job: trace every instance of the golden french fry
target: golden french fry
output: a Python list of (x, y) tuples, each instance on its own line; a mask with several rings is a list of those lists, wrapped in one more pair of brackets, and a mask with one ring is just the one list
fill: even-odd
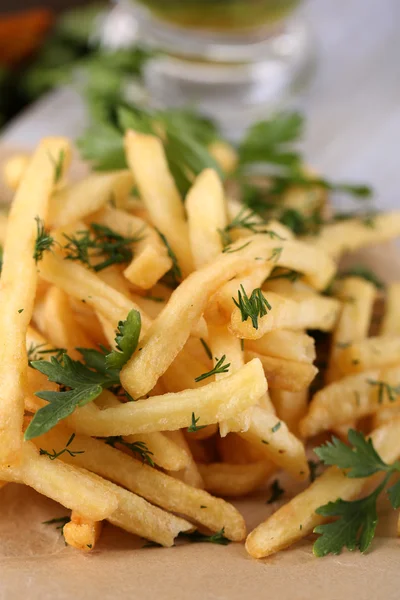
[[(212, 263), (193, 273), (175, 290), (165, 308), (154, 322), (143, 340), (140, 351), (133, 355), (121, 371), (121, 382), (133, 397), (140, 397), (148, 392), (173, 361), (186, 342), (194, 325), (204, 311), (209, 298), (218, 288), (240, 272), (246, 271), (254, 260), (264, 255), (265, 260), (274, 262), (273, 252), (276, 242), (263, 235), (256, 235), (250, 238), (244, 247), (238, 247), (235, 252), (223, 254)], [(325, 285), (335, 270), (334, 263), (320, 252), (309, 252), (310, 248), (298, 242), (283, 241), (279, 244), (288, 244), (279, 254), (278, 261), (283, 260), (282, 264), (304, 271), (317, 287)], [(336, 301), (328, 298), (317, 298), (327, 310), (324, 313), (325, 321), (320, 325), (326, 329), (326, 322), (336, 308)], [(329, 301), (329, 311), (326, 305), (325, 300)]]
[(400, 404), (400, 396), (396, 391), (391, 391), (391, 387), (397, 387), (400, 383), (400, 366), (379, 370), (369, 371), (359, 374), (348, 376), (327, 386), (315, 394), (309, 406), (309, 411), (299, 424), (302, 437), (309, 437), (338, 425), (341, 425), (374, 413), (389, 406), (396, 406)]
[(400, 364), (400, 336), (386, 337), (381, 337), (371, 337), (357, 342), (351, 343), (338, 354), (337, 359), (338, 366), (342, 373), (347, 374), (357, 373), (373, 369), (381, 368), (393, 365)]
[(110, 321), (115, 329), (120, 320), (125, 320), (130, 310), (135, 309), (141, 311), (142, 323), (142, 333), (150, 324), (150, 320), (136, 304), (104, 282), (94, 273), (76, 262), (65, 260), (59, 255), (47, 253), (39, 264), (40, 276), (73, 297), (86, 303)]
[(193, 525), (185, 520), (163, 510), (147, 502), (141, 497), (111, 483), (107, 482), (110, 488), (116, 492), (118, 496), (118, 508), (107, 520), (114, 525), (126, 530), (131, 533), (138, 535), (167, 547), (173, 546), (175, 539), (180, 532), (188, 531), (193, 529)]
[[(220, 358), (225, 354), (227, 363), (231, 364), (227, 373), (220, 373), (215, 376), (215, 380), (219, 381), (227, 376), (243, 367), (244, 363), (244, 354), (239, 339), (234, 337), (229, 331), (225, 325), (218, 325), (209, 320), (208, 324), (209, 334), (209, 340), (213, 356)], [(250, 421), (252, 408), (251, 408), (232, 418), (220, 423), (220, 433), (223, 438), (226, 435), (231, 431), (244, 430), (248, 428)]]
[(126, 441), (130, 443), (143, 442), (151, 453), (151, 457), (155, 464), (164, 469), (170, 471), (180, 471), (188, 466), (190, 460), (187, 451), (166, 435), (159, 432), (154, 432), (149, 434), (131, 435), (125, 437)]
[(95, 546), (100, 536), (102, 528), (102, 521), (96, 521), (83, 517), (74, 511), (71, 514), (71, 519), (63, 528), (63, 534), (66, 544), (80, 550), (87, 552), (91, 551)]
[(169, 472), (171, 476), (180, 480), (187, 484), (200, 489), (204, 489), (204, 482), (197, 466), (192, 455), (190, 448), (182, 432), (183, 431), (172, 431), (167, 434), (172, 441), (185, 452), (188, 458), (188, 462), (183, 469), (179, 471)]
[(3, 167), (3, 175), (5, 184), (12, 190), (16, 191), (29, 164), (31, 157), (30, 153), (17, 153), (19, 154), (12, 155), (5, 163)]
[(256, 405), (253, 410), (252, 419), (249, 429), (245, 432), (239, 432), (242, 437), (257, 446), (259, 450), (264, 452), (265, 457), (270, 460), (275, 464), (286, 470), (295, 478), (302, 480), (308, 477), (309, 469), (305, 453), (305, 449), (303, 443), (290, 432), (284, 422), (279, 419), (276, 415), (265, 410)]
[(79, 430), (90, 435), (103, 437), (107, 436), (149, 433), (156, 431), (174, 431), (181, 428), (186, 428), (191, 425), (193, 411), (199, 420), (198, 425), (205, 425), (218, 422), (231, 417), (255, 404), (266, 390), (267, 384), (261, 364), (258, 360), (253, 360), (236, 373), (221, 381), (210, 383), (198, 389), (190, 389), (175, 393), (170, 393), (120, 405), (119, 407), (96, 411), (92, 405), (87, 405), (76, 410), (67, 421), (73, 428), (75, 422), (79, 422)]
[(32, 157), (16, 192), (10, 212), (4, 248), (0, 298), (2, 308), (0, 318), (0, 464), (13, 464), (18, 462), (21, 449), (24, 388), (26, 381), (27, 365), (25, 343), (26, 332), (32, 316), (37, 283), (37, 268), (34, 256), (38, 225), (34, 218), (45, 220), (50, 196), (56, 184), (69, 164), (70, 150), (68, 141), (63, 138), (46, 138), (40, 143)]
[(167, 391), (172, 392), (180, 392), (187, 389), (194, 389), (202, 387), (211, 381), (211, 379), (198, 382), (195, 381), (196, 377), (210, 370), (210, 369), (204, 360), (198, 360), (187, 352), (185, 347), (178, 355), (162, 377), (162, 381)]
[(1, 246), (3, 246), (5, 241), (7, 228), (8, 220), (8, 216), (4, 213), (0, 213), (0, 242)]
[(392, 283), (387, 287), (386, 298), (386, 307), (380, 331), (381, 335), (392, 335), (390, 336), (400, 335), (400, 283)]
[(195, 180), (187, 195), (185, 204), (188, 218), (189, 237), (195, 268), (199, 268), (209, 263), (221, 253), (223, 248), (220, 231), (224, 229), (227, 223), (226, 209), (223, 185), (217, 173), (211, 169), (205, 169)]
[(316, 357), (315, 346), (315, 342), (312, 337), (300, 331), (293, 331), (281, 329), (274, 329), (256, 340), (245, 340), (245, 349), (265, 355), (278, 358), (305, 363), (313, 363)]
[(236, 497), (247, 495), (260, 487), (276, 469), (274, 465), (265, 461), (252, 463), (242, 464), (212, 463), (210, 464), (199, 464), (198, 466), (205, 483), (205, 489), (209, 492), (218, 496), (223, 496), (227, 497), (231, 496)]
[(131, 173), (127, 170), (121, 170), (108, 173), (92, 173), (85, 178), (75, 183), (69, 185), (60, 190), (52, 197), (49, 209), (49, 214), (48, 221), (54, 227), (64, 227), (70, 224), (84, 219), (101, 209), (106, 204), (112, 202), (115, 206), (120, 207), (124, 206), (125, 201), (133, 185), (133, 179)]
[(270, 388), (276, 388), (293, 392), (299, 392), (307, 388), (315, 377), (318, 371), (314, 365), (270, 356), (266, 356), (252, 351), (246, 351), (245, 355), (247, 360), (258, 358), (261, 362)]
[(172, 266), (172, 261), (167, 252), (167, 249), (157, 232), (147, 223), (143, 220), (124, 211), (107, 207), (100, 213), (94, 216), (95, 222), (105, 225), (109, 227), (124, 237), (131, 237), (135, 236), (141, 238), (134, 244), (134, 256), (131, 262), (124, 270), (125, 277), (133, 284), (143, 289), (149, 289), (154, 286), (157, 282)]
[(334, 381), (342, 376), (340, 365), (340, 356), (343, 350), (347, 345), (367, 337), (371, 320), (374, 301), (376, 296), (376, 289), (373, 284), (363, 279), (355, 277), (348, 277), (341, 282), (337, 297), (343, 302), (342, 308), (333, 333), (332, 340), (332, 345), (326, 378), (328, 382)]
[(208, 151), (214, 158), (218, 163), (221, 168), (226, 174), (230, 174), (235, 171), (238, 160), (238, 156), (236, 151), (234, 147), (226, 142), (222, 140), (214, 140), (208, 147)]
[(254, 328), (253, 324), (250, 318), (243, 322), (240, 308), (235, 307), (232, 313), (230, 326), (230, 330), (239, 337), (247, 339), (258, 339), (270, 331), (276, 329), (319, 329), (323, 331), (330, 331), (334, 327), (340, 311), (340, 303), (337, 299), (310, 294), (298, 301), (270, 292), (264, 292), (263, 295), (270, 306), (266, 315), (258, 319), (258, 329)]
[(298, 392), (293, 392), (281, 389), (270, 389), (269, 392), (278, 417), (285, 422), (291, 432), (298, 437), (299, 433), (298, 425), (300, 420), (307, 414), (309, 390), (306, 388)]
[(139, 189), (141, 197), (149, 213), (154, 226), (161, 231), (166, 238), (176, 256), (180, 267), (185, 276), (193, 270), (193, 261), (190, 248), (187, 224), (185, 220), (184, 207), (178, 191), (169, 170), (161, 140), (156, 136), (141, 134), (128, 130), (125, 135), (125, 146), (127, 161)]
[(224, 463), (233, 464), (243, 464), (263, 462), (267, 462), (264, 452), (259, 450), (258, 445), (257, 446), (241, 437), (236, 433), (229, 433), (224, 437), (217, 437), (216, 442), (219, 457)]
[[(345, 473), (336, 467), (330, 467), (305, 490), (280, 508), (270, 517), (249, 534), (246, 541), (246, 548), (249, 554), (256, 559), (268, 556), (286, 547), (310, 534), (316, 526), (326, 520), (315, 512), (317, 508), (339, 498), (343, 500), (353, 500), (361, 492), (370, 478), (352, 478), (346, 477)], [(400, 457), (400, 418), (380, 428), (374, 431), (371, 435), (374, 446), (383, 460), (390, 463)]]
[[(326, 202), (327, 192), (323, 187), (316, 185), (308, 187), (292, 185), (285, 191), (281, 200), (281, 204), (286, 208), (295, 210), (307, 216), (311, 216), (317, 211), (321, 209)], [(307, 167), (302, 170), (305, 176), (318, 177), (318, 173)]]
[(7, 481), (12, 481), (30, 486), (42, 494), (58, 502), (66, 507), (76, 511), (94, 520), (101, 520), (108, 517), (116, 510), (118, 503), (115, 493), (109, 490), (105, 482), (95, 480), (89, 472), (64, 463), (59, 460), (51, 460), (46, 456), (40, 456), (38, 451), (32, 443), (26, 441), (22, 447), (21, 463), (17, 466), (7, 465), (0, 468), (0, 479)]
[(306, 238), (306, 241), (322, 251), (337, 259), (345, 252), (352, 252), (363, 247), (381, 243), (387, 241), (400, 235), (400, 211), (394, 211), (382, 214), (374, 215), (369, 218), (361, 218), (351, 219), (323, 226), (317, 237), (311, 236)]
[(66, 349), (70, 357), (76, 360), (81, 360), (81, 355), (75, 348), (95, 347), (92, 342), (80, 328), (75, 320), (69, 301), (67, 294), (53, 285), (47, 292), (44, 303), (44, 317), (43, 330), (46, 337), (54, 347)]
[[(235, 541), (239, 541), (243, 539), (246, 533), (244, 520), (238, 511), (230, 504), (220, 499), (215, 498), (203, 490), (192, 487), (179, 480), (138, 461), (126, 454), (98, 440), (83, 435), (77, 434), (74, 440), (74, 447), (84, 450), (84, 454), (77, 454), (74, 458), (64, 453), (61, 458), (68, 463), (83, 467), (115, 482), (166, 510), (176, 512), (196, 521), (213, 531), (218, 531), (225, 527), (225, 536)], [(36, 440), (42, 447), (45, 442), (50, 448), (59, 443), (60, 435), (59, 431), (52, 430)], [(70, 432), (65, 430), (64, 438), (68, 439)]]

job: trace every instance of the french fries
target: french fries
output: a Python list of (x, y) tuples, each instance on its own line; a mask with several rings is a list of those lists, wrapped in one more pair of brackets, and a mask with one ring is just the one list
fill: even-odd
[(227, 220), (223, 186), (216, 172), (211, 169), (205, 169), (196, 179), (186, 198), (186, 208), (188, 215), (189, 238), (195, 266), (197, 269), (207, 264), (217, 257), (222, 252), (223, 248), (220, 232), (226, 227)]
[[(331, 467), (310, 485), (306, 490), (295, 497), (276, 511), (273, 515), (249, 534), (246, 541), (246, 548), (250, 555), (256, 558), (266, 557), (286, 547), (310, 534), (317, 525), (324, 522), (324, 518), (315, 512), (317, 508), (339, 498), (346, 500), (354, 499), (364, 488), (369, 478), (349, 478), (340, 470), (336, 467)], [(400, 418), (373, 432), (371, 436), (375, 447), (385, 462), (391, 462), (400, 456)]]
[[(351, 502), (383, 471), (388, 481), (398, 468), (390, 463), (400, 457), (400, 368), (399, 283), (388, 286), (385, 313), (378, 335), (376, 321), (384, 292), (377, 294), (378, 278), (360, 268), (358, 277), (334, 278), (342, 253), (400, 235), (400, 212), (323, 225), (330, 211), (325, 183), (283, 186), (283, 193), (271, 188), (276, 180), (251, 175), (251, 190), (267, 197), (259, 212), (268, 215), (265, 220), (238, 199), (237, 194), (247, 192), (244, 171), (238, 181), (236, 169), (239, 153), (223, 140), (212, 143), (209, 149), (222, 167), (220, 172), (192, 167), (182, 171), (182, 182), (175, 179), (178, 167), (171, 158), (171, 133), (161, 121), (152, 124), (160, 137), (128, 130), (125, 135), (126, 170), (90, 174), (79, 180), (65, 180), (71, 151), (67, 139), (45, 138), (31, 157), (7, 164), (9, 186), (18, 187), (9, 217), (0, 218), (0, 241), (4, 247), (4, 265), (0, 282), (0, 489), (9, 482), (27, 485), (72, 511), (63, 531), (67, 545), (86, 553), (97, 545), (104, 521), (169, 548), (180, 533), (190, 534), (198, 526), (212, 534), (200, 539), (211, 542), (244, 541), (247, 527), (239, 510), (222, 498), (247, 496), (281, 471), (303, 483), (317, 475), (304, 440), (333, 433), (345, 442), (348, 429), (352, 450), (338, 440), (315, 451), (323, 462), (333, 466), (248, 535), (246, 547), (252, 557), (265, 557), (306, 536), (326, 520), (317, 509), (340, 498)], [(356, 474), (334, 452), (352, 461), (375, 451), (373, 467)], [(274, 499), (280, 492), (277, 479), (272, 488)], [(331, 333), (329, 363), (324, 354)], [(184, 203), (178, 190), (189, 189)], [(246, 198), (258, 210), (258, 198)], [(363, 436), (372, 430), (372, 446)], [(314, 232), (300, 238), (293, 231)], [(223, 170), (233, 181), (220, 180)], [(323, 536), (315, 550), (326, 544)], [(336, 542), (327, 552), (336, 552)]]
[(17, 463), (21, 453), (24, 388), (26, 384), (27, 363), (25, 345), (25, 335), (32, 316), (37, 282), (37, 274), (35, 260), (35, 242), (40, 222), (45, 220), (50, 197), (58, 180), (62, 178), (64, 172), (68, 167), (70, 150), (68, 141), (63, 138), (48, 138), (43, 140), (29, 162), (17, 190), (10, 213), (5, 241), (0, 296), (2, 307), (0, 319), (0, 382), (0, 465)]

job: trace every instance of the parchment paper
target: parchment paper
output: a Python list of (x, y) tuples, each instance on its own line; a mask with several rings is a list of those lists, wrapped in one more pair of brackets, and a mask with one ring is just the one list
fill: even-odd
[[(244, 598), (270, 600), (398, 600), (400, 596), (400, 542), (395, 537), (397, 516), (386, 503), (381, 506), (377, 535), (368, 554), (344, 552), (339, 556), (316, 559), (312, 553), (313, 535), (286, 550), (264, 560), (254, 560), (248, 556), (242, 544), (219, 545), (178, 543), (174, 548), (143, 548), (145, 541), (106, 524), (100, 541), (93, 552), (87, 555), (65, 546), (59, 531), (53, 525), (44, 525), (42, 521), (69, 514), (68, 510), (24, 486), (9, 484), (0, 490), (0, 600), (66, 600), (141, 599), (240, 600)], [(251, 498), (233, 502), (245, 516), (249, 531), (302, 488), (281, 474), (278, 479), (286, 491), (283, 500), (272, 505), (265, 504), (269, 496), (268, 486)], [(385, 245), (359, 254), (353, 261), (363, 260), (388, 281), (400, 277), (400, 259), (393, 246)], [(5, 200), (0, 181), (0, 197)]]

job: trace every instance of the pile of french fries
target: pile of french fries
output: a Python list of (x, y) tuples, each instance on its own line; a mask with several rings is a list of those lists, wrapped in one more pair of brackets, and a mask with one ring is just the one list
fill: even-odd
[[(250, 556), (263, 558), (310, 534), (325, 519), (314, 511), (329, 500), (357, 498), (367, 483), (365, 479), (349, 479), (336, 467), (329, 468), (310, 485), (306, 446), (309, 439), (328, 431), (345, 438), (349, 428), (364, 424), (384, 461), (400, 458), (400, 395), (391, 401), (369, 382), (382, 380), (397, 387), (400, 383), (400, 283), (388, 287), (386, 308), (379, 336), (368, 337), (377, 290), (372, 283), (353, 276), (338, 280), (331, 296), (322, 294), (335, 275), (342, 253), (388, 240), (400, 234), (400, 212), (375, 216), (373, 228), (356, 219), (325, 225), (319, 235), (298, 240), (282, 223), (259, 221), (259, 231), (231, 229), (232, 243), (224, 248), (221, 234), (243, 209), (239, 201), (229, 197), (216, 172), (208, 168), (196, 177), (186, 199), (182, 199), (170, 174), (160, 139), (128, 130), (124, 139), (129, 170), (90, 174), (76, 183), (68, 178), (71, 148), (67, 138), (45, 138), (30, 157), (14, 157), (6, 166), (6, 177), (15, 194), (8, 218), (2, 217), (0, 232), (4, 249), (0, 296), (0, 483), (13, 482), (27, 485), (71, 510), (71, 519), (62, 530), (67, 544), (88, 552), (95, 548), (104, 520), (155, 543), (171, 547), (179, 533), (199, 530), (222, 534), (234, 542), (245, 541)], [(133, 308), (141, 313), (142, 330), (139, 347), (121, 370), (121, 385), (135, 401), (125, 402), (107, 389), (93, 402), (82, 406), (42, 436), (24, 441), (24, 430), (45, 401), (34, 395), (39, 390), (57, 390), (57, 386), (28, 364), (27, 351), (33, 346), (48, 349), (50, 358), (52, 348), (65, 348), (72, 359), (81, 358), (76, 348), (114, 347), (117, 326)], [(97, 272), (76, 261), (65, 260), (61, 240), (93, 223), (104, 224), (125, 237), (140, 232), (130, 264), (117, 264)], [(225, 498), (249, 495), (280, 470), (303, 482), (305, 489), (247, 535), (244, 518)], [(331, 346), (324, 387), (310, 397), (309, 388), (317, 373), (315, 343), (306, 330), (331, 332)], [(255, 319), (242, 317), (238, 293), (250, 296), (258, 287), (269, 308)], [(37, 262), (33, 259), (38, 219), (43, 220), (53, 239), (60, 241)], [(129, 443), (144, 443), (155, 465), (146, 464), (121, 444), (108, 445), (104, 437), (116, 436)], [(308, 190), (292, 189), (281, 201), (306, 211)], [(230, 169), (235, 155), (230, 147), (214, 149), (222, 168)], [(176, 261), (181, 270), (181, 283), (173, 290), (163, 282)], [(223, 356), (229, 369), (196, 381), (201, 375), (210, 371)], [(314, 188), (314, 201), (322, 208), (326, 200), (325, 190)], [(50, 461), (49, 453), (64, 449), (74, 433), (69, 451)], [(279, 276), (289, 270), (301, 274), (297, 279)], [(58, 171), (55, 177), (55, 159), (62, 156)]]

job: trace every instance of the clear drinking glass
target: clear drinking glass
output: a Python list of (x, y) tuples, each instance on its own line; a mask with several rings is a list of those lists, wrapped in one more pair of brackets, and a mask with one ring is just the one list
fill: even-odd
[(206, 115), (215, 119), (230, 138), (238, 134), (252, 122), (287, 104), (307, 79), (313, 62), (313, 43), (306, 23), (297, 12), (302, 0), (121, 0), (133, 15), (137, 24), (137, 35), (148, 45), (160, 51), (145, 65), (144, 82), (149, 103), (156, 108), (194, 106)]

